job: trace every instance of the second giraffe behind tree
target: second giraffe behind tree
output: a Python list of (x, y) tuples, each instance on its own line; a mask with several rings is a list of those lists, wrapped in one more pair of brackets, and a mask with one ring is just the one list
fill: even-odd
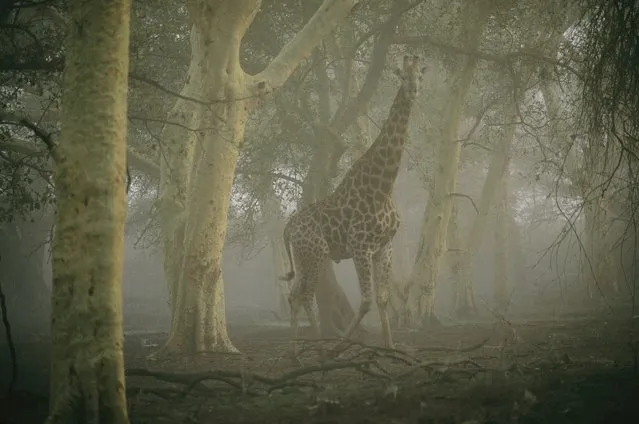
[(336, 262), (352, 257), (358, 277), (361, 295), (361, 303), (358, 312), (345, 330), (344, 337), (348, 338), (371, 308), (374, 284), (385, 348), (394, 347), (387, 308), (389, 303), (392, 262), (392, 241), (401, 222), (392, 198), (394, 183), (399, 170), (404, 146), (407, 139), (409, 118), (424, 71), (417, 56), (404, 56), (402, 69), (396, 69), (395, 73), (399, 76), (401, 83), (387, 118), (379, 134), (371, 146), (353, 165), (334, 192), (324, 199), (309, 205), (293, 214), (289, 219), (284, 229), (284, 241), (291, 268), (285, 279), (291, 281), (298, 274), (289, 296), (291, 311), (291, 324), (294, 340), (298, 337), (298, 315), (302, 306), (306, 312), (313, 330), (319, 338), (319, 329), (313, 306), (314, 296), (326, 261), (330, 259)]

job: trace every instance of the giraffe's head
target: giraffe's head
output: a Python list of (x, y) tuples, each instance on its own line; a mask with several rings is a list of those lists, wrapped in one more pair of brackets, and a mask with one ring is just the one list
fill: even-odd
[(425, 68), (420, 66), (420, 60), (419, 56), (412, 56), (404, 55), (402, 69), (396, 69), (395, 74), (400, 78), (402, 86), (408, 98), (412, 100), (416, 98)]

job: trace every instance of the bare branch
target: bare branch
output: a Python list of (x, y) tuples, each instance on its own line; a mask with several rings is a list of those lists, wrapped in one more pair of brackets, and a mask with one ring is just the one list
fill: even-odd
[(216, 102), (206, 101), (186, 96), (174, 91), (167, 88), (158, 82), (152, 79), (133, 73), (129, 73), (129, 78), (133, 80), (139, 81), (149, 85), (172, 96), (188, 101), (196, 103), (202, 105), (208, 106)]
[(428, 44), (429, 46), (438, 48), (449, 53), (471, 56), (481, 60), (492, 62), (505, 65), (515, 59), (528, 59), (532, 61), (542, 62), (566, 69), (576, 76), (582, 78), (581, 73), (567, 63), (562, 61), (547, 57), (535, 50), (529, 49), (524, 49), (502, 55), (474, 50), (463, 47), (455, 46), (426, 35), (418, 36), (397, 36), (393, 38), (393, 44), (401, 44), (417, 46)]
[[(232, 386), (242, 390), (247, 390), (244, 383), (246, 381), (257, 382), (271, 387), (264, 393), (268, 393), (280, 388), (293, 385), (297, 386), (302, 385), (308, 386), (310, 384), (297, 381), (299, 377), (319, 372), (326, 372), (345, 369), (360, 369), (373, 361), (365, 360), (363, 361), (338, 361), (325, 363), (299, 368), (288, 372), (277, 378), (270, 377), (259, 374), (242, 371), (236, 371), (220, 370), (197, 373), (173, 373), (147, 370), (143, 368), (131, 369), (126, 371), (127, 377), (135, 376), (144, 377), (151, 377), (168, 382), (184, 384), (189, 389), (194, 387), (198, 384), (207, 380), (215, 380), (224, 382)], [(257, 394), (259, 392), (251, 392)]]
[(22, 126), (27, 128), (31, 130), (40, 140), (44, 142), (48, 149), (51, 155), (55, 158), (55, 144), (52, 139), (51, 135), (42, 129), (34, 123), (23, 117), (21, 117), (5, 112), (0, 111), (0, 120), (5, 121), (4, 124), (13, 124)]
[(490, 148), (479, 143), (473, 142), (467, 142), (463, 143), (464, 148), (465, 147), (471, 146), (475, 146), (485, 150), (489, 152), (493, 152), (494, 154), (494, 149)]
[(265, 70), (252, 77), (256, 86), (262, 83), (266, 83), (271, 91), (282, 86), (304, 58), (309, 55), (313, 48), (331, 32), (339, 21), (346, 17), (359, 0), (325, 0), (312, 17), (291, 42), (284, 46), (277, 56)]
[(450, 195), (450, 196), (455, 197), (462, 197), (468, 199), (471, 203), (477, 214), (479, 214), (479, 210), (471, 196), (467, 195), (467, 194), (455, 192), (451, 192)]

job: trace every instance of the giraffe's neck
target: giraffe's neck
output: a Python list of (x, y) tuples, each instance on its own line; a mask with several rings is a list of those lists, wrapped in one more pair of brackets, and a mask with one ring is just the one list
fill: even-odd
[(385, 150), (389, 148), (396, 148), (402, 150), (407, 138), (408, 127), (408, 123), (413, 103), (413, 99), (406, 94), (403, 88), (400, 88), (396, 96), (385, 121), (379, 134), (367, 152), (385, 154)]
[(401, 164), (403, 149), (405, 143), (407, 139), (408, 124), (413, 101), (405, 92), (403, 88), (400, 88), (390, 109), (389, 114), (379, 134), (376, 139), (367, 151), (360, 159), (360, 161), (365, 161), (371, 170), (371, 176), (380, 181), (372, 187), (376, 192), (380, 191), (385, 194), (390, 195)]
[(413, 100), (400, 88), (392, 105), (388, 116), (377, 138), (365, 153), (356, 161), (335, 190), (332, 198), (339, 201), (349, 201), (353, 196), (360, 198), (369, 196), (384, 201), (391, 195), (394, 183), (398, 173), (401, 161), (403, 149), (407, 134), (408, 122)]

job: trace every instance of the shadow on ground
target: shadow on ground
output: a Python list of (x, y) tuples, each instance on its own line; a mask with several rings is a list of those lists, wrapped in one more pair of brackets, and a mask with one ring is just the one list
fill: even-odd
[[(445, 327), (433, 332), (397, 332), (398, 350), (376, 348), (379, 338), (376, 332), (362, 336), (361, 342), (351, 344), (335, 358), (321, 362), (319, 352), (335, 349), (334, 341), (304, 342), (299, 364), (293, 365), (288, 354), (288, 328), (273, 326), (231, 326), (231, 336), (243, 355), (209, 354), (196, 357), (150, 360), (146, 357), (165, 339), (166, 334), (132, 334), (127, 336), (125, 350), (129, 375), (127, 382), (130, 415), (132, 423), (452, 423), (574, 423), (639, 422), (639, 375), (636, 370), (637, 339), (631, 322), (625, 320), (573, 318), (565, 321), (532, 321), (509, 324), (473, 323)], [(18, 344), (20, 381), (11, 396), (0, 399), (0, 423), (41, 423), (46, 418), (48, 378), (48, 340)], [(10, 367), (3, 352), (0, 364), (0, 383), (6, 387)]]

